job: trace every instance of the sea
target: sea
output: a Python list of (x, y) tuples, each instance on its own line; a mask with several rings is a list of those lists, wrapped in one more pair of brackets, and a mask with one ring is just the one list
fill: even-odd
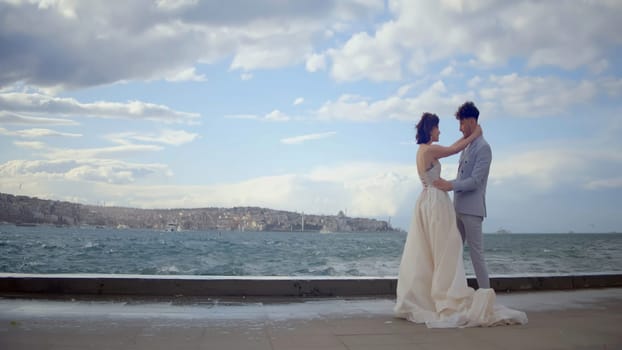
[[(57, 274), (61, 273), (98, 274), (189, 275), (220, 276), (350, 276), (393, 277), (397, 276), (406, 233), (401, 232), (351, 233), (191, 231), (170, 232), (136, 229), (85, 228), (44, 226), (26, 227), (0, 224), (0, 273), (13, 273)], [(484, 234), (485, 255), (491, 275), (518, 275), (622, 272), (622, 233), (588, 234)], [(474, 275), (466, 246), (464, 256), (467, 275)]]

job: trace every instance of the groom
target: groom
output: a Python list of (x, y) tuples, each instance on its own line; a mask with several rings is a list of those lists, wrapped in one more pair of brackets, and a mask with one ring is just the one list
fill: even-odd
[[(454, 204), (456, 212), (457, 225), (463, 241), (468, 244), (471, 257), (479, 288), (491, 288), (486, 264), (483, 253), (482, 221), (486, 215), (485, 196), (488, 176), (492, 158), (491, 148), (481, 135), (474, 140), (463, 150), (460, 156), (457, 179), (452, 181), (447, 181), (443, 179), (439, 179), (434, 182), (434, 186), (444, 191), (454, 191)], [(455, 115), (460, 123), (460, 130), (466, 138), (474, 131), (478, 124), (479, 111), (473, 102), (468, 101), (461, 105)]]

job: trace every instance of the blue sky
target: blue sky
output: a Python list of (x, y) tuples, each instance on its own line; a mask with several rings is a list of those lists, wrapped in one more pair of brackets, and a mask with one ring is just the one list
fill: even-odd
[[(0, 192), (84, 203), (153, 208), (257, 206), (316, 214), (335, 214), (341, 209), (351, 216), (391, 219), (392, 225), (407, 229), (420, 186), (415, 166), (414, 124), (426, 110), (441, 116), (441, 144), (452, 144), (460, 135), (453, 113), (465, 100), (473, 100), (480, 109), (484, 133), (494, 152), (487, 197), (488, 215), (483, 229), (490, 233), (502, 228), (517, 232), (622, 232), (620, 211), (622, 192), (622, 108), (621, 35), (622, 2), (616, 1), (382, 1), (369, 0), (313, 1), (250, 1), (136, 0), (127, 2), (46, 0), (0, 0)], [(454, 178), (457, 158), (443, 159), (443, 177)]]

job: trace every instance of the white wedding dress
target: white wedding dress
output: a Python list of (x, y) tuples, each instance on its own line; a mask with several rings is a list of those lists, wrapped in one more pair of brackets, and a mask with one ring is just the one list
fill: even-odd
[(480, 289), (476, 291), (468, 286), (464, 269), (462, 240), (457, 228), (454, 207), (447, 193), (432, 186), (432, 182), (440, 176), (441, 169), (440, 162), (435, 161), (432, 167), (428, 169), (422, 178), (423, 190), (417, 201), (409, 232), (405, 244), (400, 266), (397, 287), (397, 300), (394, 310), (397, 317), (418, 323), (424, 323), (431, 328), (443, 328), (489, 326), (527, 323), (527, 317), (524, 312), (513, 310), (495, 303), (495, 293), (493, 289)]

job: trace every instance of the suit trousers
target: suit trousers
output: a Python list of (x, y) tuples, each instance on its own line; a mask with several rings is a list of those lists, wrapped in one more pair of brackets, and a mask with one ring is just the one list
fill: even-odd
[(470, 255), (479, 288), (490, 288), (490, 284), (487, 267), (484, 257), (484, 253), (482, 227), (483, 217), (458, 213), (456, 213), (457, 225), (462, 238), (463, 244), (466, 242), (469, 248)]

